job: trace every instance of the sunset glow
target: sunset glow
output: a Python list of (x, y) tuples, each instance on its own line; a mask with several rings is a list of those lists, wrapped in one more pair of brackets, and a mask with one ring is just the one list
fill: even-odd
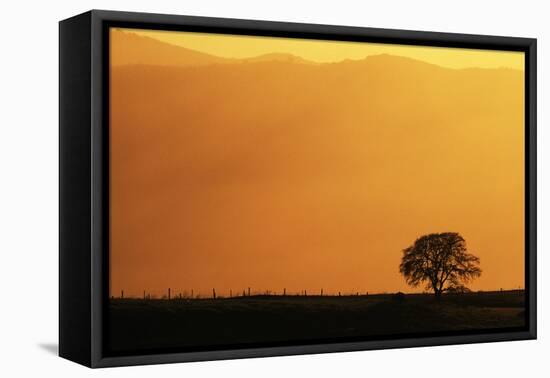
[(470, 251), (480, 258), (483, 275), (469, 286), (475, 290), (511, 289), (524, 286), (524, 54), (516, 52), (427, 47), (123, 29), (111, 29), (110, 104), (110, 294), (142, 297), (144, 291), (161, 297), (165, 292), (210, 295), (213, 288), (221, 295), (251, 291), (327, 293), (422, 291), (408, 287), (398, 270), (402, 251), (423, 234), (452, 231), (463, 234)]

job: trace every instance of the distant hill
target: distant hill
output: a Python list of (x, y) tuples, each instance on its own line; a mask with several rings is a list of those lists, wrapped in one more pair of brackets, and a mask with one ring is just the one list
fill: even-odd
[(111, 64), (116, 66), (134, 64), (142, 64), (162, 66), (199, 66), (217, 64), (241, 63), (245, 62), (252, 63), (271, 61), (306, 64), (317, 64), (292, 54), (278, 53), (266, 54), (250, 58), (234, 59), (220, 57), (196, 51), (180, 46), (175, 45), (127, 31), (114, 29), (111, 33), (111, 43), (117, 47), (111, 50)]
[(111, 44), (117, 46), (116, 49), (111, 49), (111, 64), (115, 65), (142, 64), (166, 66), (170, 65), (179, 66), (190, 66), (205, 65), (221, 63), (226, 63), (230, 60), (199, 52), (179, 46), (174, 45), (162, 42), (153, 38), (148, 37), (129, 32), (115, 29), (111, 31)]

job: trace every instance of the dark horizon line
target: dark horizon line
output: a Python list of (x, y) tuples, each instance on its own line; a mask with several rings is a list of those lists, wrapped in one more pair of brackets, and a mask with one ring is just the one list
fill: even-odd
[[(316, 292), (308, 295), (307, 291), (297, 292), (274, 292), (270, 291), (266, 292), (248, 292), (244, 289), (244, 296), (242, 292), (236, 292), (235, 295), (219, 295), (215, 294), (203, 295), (199, 294), (182, 296), (183, 292), (177, 292), (172, 295), (166, 292), (161, 295), (152, 294), (145, 291), (143, 296), (137, 296), (133, 295), (129, 296), (124, 295), (124, 289), (117, 296), (110, 294), (109, 299), (118, 299), (163, 300), (190, 299), (227, 299), (259, 297), (354, 297), (383, 296), (400, 294), (407, 295), (433, 295), (431, 291), (415, 292), (404, 292), (400, 291), (392, 292), (374, 292), (364, 291), (366, 292), (345, 293), (339, 292), (335, 294), (331, 294)], [(473, 290), (463, 293), (451, 293), (445, 292), (442, 294), (468, 294), (487, 293), (524, 292), (525, 288), (519, 287), (506, 289), (502, 288), (487, 290)]]

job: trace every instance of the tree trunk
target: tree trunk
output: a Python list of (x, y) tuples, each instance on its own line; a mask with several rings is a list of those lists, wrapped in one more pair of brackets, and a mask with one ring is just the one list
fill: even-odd
[(435, 299), (439, 301), (441, 298), (441, 292), (442, 294), (441, 290), (437, 289), (434, 289), (434, 291)]

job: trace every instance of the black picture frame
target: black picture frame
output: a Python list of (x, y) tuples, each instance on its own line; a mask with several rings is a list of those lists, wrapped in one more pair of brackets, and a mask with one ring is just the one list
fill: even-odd
[[(536, 39), (493, 36), (290, 23), (93, 10), (59, 22), (59, 186), (59, 356), (90, 367), (99, 367), (304, 354), (394, 348), (535, 339), (537, 326), (536, 303)], [(192, 31), (329, 40), (354, 41), (517, 51), (525, 53), (525, 251), (526, 328), (514, 330), (495, 330), (406, 337), (360, 340), (332, 343), (327, 342), (308, 345), (254, 346), (236, 349), (194, 351), (190, 352), (164, 351), (157, 353), (133, 355), (110, 355), (105, 343), (106, 311), (105, 301), (108, 297), (109, 179), (108, 100), (108, 61), (107, 30), (112, 26), (152, 29)]]

